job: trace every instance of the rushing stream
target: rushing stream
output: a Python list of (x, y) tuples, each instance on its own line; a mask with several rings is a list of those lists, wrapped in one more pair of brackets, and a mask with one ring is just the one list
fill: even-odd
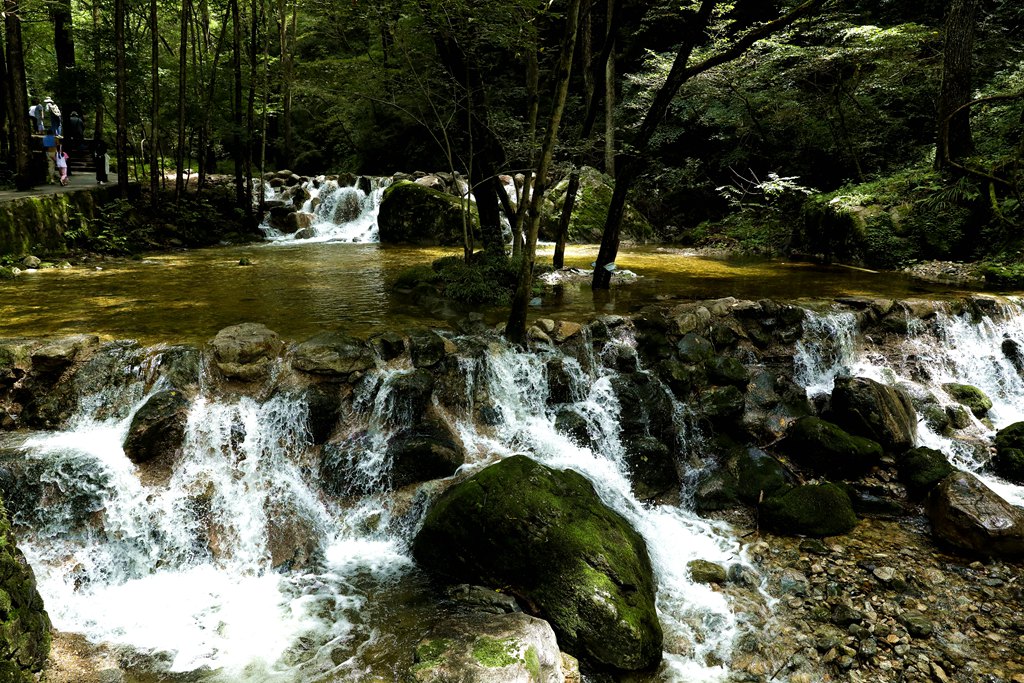
[[(414, 647), (438, 616), (436, 590), (411, 559), (410, 543), (438, 486), (436, 482), (390, 491), (389, 440), (416, 419), (392, 390), (412, 370), (407, 361), (378, 362), (355, 386), (351, 407), (328, 446), (317, 444), (306, 425), (312, 407), (304, 393), (263, 388), (241, 395), (224, 390), (201, 365), (198, 390), (189, 405), (182, 456), (166, 473), (139, 469), (127, 459), (123, 446), (133, 416), (151, 395), (170, 386), (162, 367), (174, 348), (123, 343), (110, 349), (116, 367), (106, 385), (82, 388), (75, 413), (63, 430), (0, 438), (0, 450), (28, 484), (8, 503), (55, 628), (120, 648), (129, 683), (163, 680), (302, 683), (399, 680), (409, 668)], [(261, 321), (291, 341), (335, 328), (358, 334), (451, 324), (462, 311), (421, 311), (387, 287), (400, 269), (450, 253), (439, 249), (386, 248), (375, 244), (375, 212), (383, 187), (345, 188), (326, 182), (314, 191), (304, 210), (316, 216), (307, 240), (271, 233), (268, 244), (162, 255), (82, 269), (33, 273), (0, 287), (18, 294), (4, 298), (0, 337), (96, 332), (108, 339), (133, 338), (144, 344), (202, 343), (228, 324)], [(729, 525), (705, 520), (688, 509), (685, 485), (679, 505), (642, 503), (632, 491), (619, 432), (621, 407), (612, 388), (615, 363), (595, 356), (561, 357), (561, 351), (520, 352), (499, 341), (452, 337), (466, 390), (462, 409), (444, 413), (468, 454), (461, 475), (523, 451), (550, 467), (577, 470), (591, 481), (602, 501), (626, 518), (646, 540), (658, 582), (657, 605), (665, 636), (664, 663), (652, 680), (680, 683), (725, 682), (733, 646), (748, 626), (746, 617), (725, 593), (692, 581), (686, 563), (698, 558), (756, 573)], [(797, 380), (812, 398), (828, 394), (837, 375), (852, 374), (898, 384), (942, 407), (953, 403), (940, 387), (947, 382), (973, 383), (993, 400), (989, 423), (975, 419), (959, 439), (943, 436), (921, 419), (919, 442), (943, 451), (958, 467), (980, 471), (994, 430), (1024, 418), (1024, 381), (1006, 345), (1024, 342), (1024, 314), (1012, 299), (986, 314), (957, 313), (937, 302), (934, 315), (915, 317), (899, 344), (882, 348), (860, 334), (856, 313), (815, 307), (806, 317), (793, 359)], [(561, 285), (544, 296), (536, 315), (585, 319), (597, 313), (628, 312), (660, 298), (820, 298), (857, 294), (903, 298), (920, 288), (898, 276), (796, 264), (708, 259), (662, 248), (625, 249), (618, 263), (640, 277), (608, 294), (592, 295), (586, 285)], [(551, 357), (566, 369), (570, 409), (582, 419), (593, 447), (581, 445), (556, 429), (547, 376)], [(673, 404), (680, 458), (700, 455), (702, 437), (683, 402)], [(347, 473), (348, 491), (328, 490), (317, 471), (328, 448)], [(609, 355), (637, 344), (625, 325), (603, 347)], [(1023, 489), (982, 475), (1004, 498), (1024, 504)], [(570, 250), (569, 265), (585, 268), (596, 250), (581, 246)], [(771, 598), (755, 585), (753, 610), (770, 611)], [(480, 396), (488, 397), (486, 426), (477, 418)]]

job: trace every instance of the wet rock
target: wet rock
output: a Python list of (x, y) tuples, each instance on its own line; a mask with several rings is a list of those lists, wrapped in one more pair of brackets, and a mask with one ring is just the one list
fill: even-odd
[(465, 453), (457, 442), (457, 438), (446, 428), (437, 424), (425, 424), (416, 427), (403, 430), (392, 437), (387, 450), (387, 457), (391, 462), (391, 484), (397, 489), (410, 484), (450, 476), (465, 462)]
[(16, 544), (6, 511), (0, 503), (0, 590), (0, 648), (5, 653), (0, 665), (0, 678), (11, 683), (32, 683), (37, 680), (47, 660), (50, 648), (50, 621), (38, 592), (33, 571)]
[(341, 192), (336, 204), (330, 221), (338, 225), (355, 220), (362, 214), (363, 208), (363, 203), (362, 198), (357, 192), (348, 190)]
[(160, 469), (167, 477), (182, 451), (190, 401), (183, 392), (176, 390), (169, 390), (153, 394), (136, 413), (132, 420), (124, 445), (125, 454), (135, 464), (148, 464), (147, 470)]
[(361, 340), (341, 332), (326, 332), (317, 335), (295, 346), (292, 351), (293, 355), (292, 365), (301, 371), (313, 374), (341, 377), (347, 377), (354, 373), (361, 373), (375, 366), (370, 348)]
[(971, 385), (952, 383), (947, 383), (942, 385), (947, 394), (956, 401), (970, 410), (979, 419), (985, 417), (992, 406), (991, 400), (978, 388)]
[(785, 438), (779, 445), (780, 450), (796, 463), (823, 474), (843, 476), (858, 475), (867, 471), (881, 459), (882, 449), (878, 443), (868, 438), (853, 436), (834, 424), (816, 417), (804, 417), (796, 421), (791, 427)]
[(446, 353), (444, 339), (435, 332), (429, 330), (412, 332), (409, 337), (409, 347), (413, 365), (417, 368), (428, 368), (436, 366), (445, 359)]
[(200, 378), (201, 366), (201, 352), (196, 347), (184, 345), (172, 346), (164, 348), (156, 359), (156, 367), (161, 376), (174, 388), (184, 390), (198, 387)]
[(677, 352), (680, 360), (689, 363), (699, 363), (711, 360), (714, 356), (714, 348), (711, 342), (704, 337), (692, 332), (684, 335), (677, 345)]
[(307, 567), (319, 552), (317, 537), (313, 522), (284, 506), (271, 505), (267, 515), (267, 546), (270, 553), (271, 566), (278, 570), (299, 570)]
[(742, 390), (749, 383), (750, 377), (746, 367), (738, 360), (734, 358), (718, 356), (706, 364), (707, 374), (710, 381), (715, 384), (730, 385)]
[(832, 536), (846, 533), (856, 525), (857, 519), (847, 493), (837, 485), (829, 483), (814, 485), (801, 485), (766, 500), (761, 510), (761, 517), (766, 526), (781, 534), (801, 534), (818, 537)]
[(672, 360), (663, 360), (658, 366), (659, 376), (670, 388), (675, 396), (682, 400), (688, 400), (692, 394), (703, 388), (708, 383), (703, 365), (688, 364)]
[(907, 610), (899, 615), (899, 621), (907, 630), (910, 635), (916, 638), (927, 638), (932, 634), (934, 627), (930, 619), (921, 612), (916, 610)]
[(378, 215), (379, 236), (382, 244), (457, 245), (463, 242), (463, 207), (459, 198), (410, 182), (399, 181), (392, 184), (383, 194)]
[(722, 424), (737, 420), (743, 413), (745, 405), (745, 399), (743, 394), (736, 386), (722, 386), (718, 387), (711, 387), (701, 392), (699, 400), (699, 409), (702, 415), (713, 423)]
[(99, 344), (99, 336), (93, 335), (79, 334), (45, 341), (42, 345), (34, 348), (31, 353), (32, 374), (42, 378), (48, 377), (54, 378), (62, 373), (73, 363), (80, 352), (94, 347)]
[(864, 436), (878, 442), (887, 451), (897, 453), (903, 452), (915, 444), (917, 416), (909, 395), (903, 388), (881, 384), (870, 378), (837, 378), (832, 397), (832, 412), (836, 423), (851, 433)]
[(919, 447), (910, 450), (898, 459), (897, 466), (900, 479), (905, 485), (909, 494), (914, 497), (921, 497), (925, 495), (940, 482), (955, 471), (953, 467), (942, 452), (924, 447)]
[(405, 341), (404, 337), (396, 332), (390, 331), (385, 331), (371, 337), (368, 341), (369, 345), (375, 351), (382, 361), (387, 362), (402, 355), (405, 351)]
[(588, 424), (585, 418), (574, 408), (570, 406), (562, 406), (557, 410), (555, 420), (555, 427), (558, 432), (566, 435), (579, 446), (594, 450), (594, 443), (590, 436)]
[(1019, 374), (1024, 374), (1024, 347), (1019, 340), (1008, 338), (1003, 340), (1001, 347), (1001, 351), (1010, 363)]
[(522, 611), (514, 597), (490, 588), (465, 584), (450, 586), (445, 590), (445, 596), (462, 608), (468, 608), (475, 612), (494, 614), (504, 614)]
[(928, 513), (934, 533), (944, 541), (958, 548), (987, 556), (1019, 557), (1024, 555), (1024, 512), (1005, 501), (973, 475), (965, 472), (956, 472), (945, 479), (930, 493), (928, 504)]
[(727, 580), (727, 572), (725, 568), (718, 564), (713, 562), (698, 559), (690, 561), (687, 565), (691, 578), (695, 583), (708, 584), (724, 584)]
[(601, 503), (590, 483), (576, 472), (552, 470), (523, 456), (513, 456), (485, 469), (445, 492), (432, 506), (413, 544), (413, 555), (422, 566), (451, 580), (504, 588), (530, 602), (539, 615), (549, 620), (565, 650), (594, 665), (624, 670), (651, 668), (661, 657), (662, 633), (654, 605), (654, 581), (645, 542), (624, 519)]
[(283, 346), (277, 334), (262, 324), (254, 323), (245, 323), (222, 329), (211, 342), (217, 367), (226, 377), (243, 381), (252, 381), (266, 377), (272, 365), (277, 358)]
[(619, 420), (623, 437), (648, 436), (656, 438), (671, 449), (675, 444), (676, 430), (673, 420), (673, 407), (671, 397), (661, 384), (645, 373), (634, 373), (626, 375), (619, 375), (612, 378), (611, 385), (620, 405), (620, 415)]
[(21, 266), (27, 269), (38, 269), (42, 263), (41, 259), (37, 257), (32, 255), (28, 255), (23, 258), (20, 262)]
[(680, 481), (675, 462), (674, 451), (656, 438), (648, 436), (640, 436), (624, 440), (626, 462), (630, 475), (630, 480), (634, 491), (638, 498), (646, 500), (671, 491), (677, 491), (680, 485)]
[(558, 344), (564, 343), (580, 334), (583, 328), (579, 323), (569, 321), (559, 320), (550, 334), (552, 339)]
[(758, 448), (724, 445), (717, 467), (708, 468), (707, 473), (699, 480), (694, 496), (694, 505), (699, 512), (725, 509), (739, 502), (754, 506), (779, 492), (788, 485), (787, 472), (777, 460)]
[(286, 215), (283, 220), (283, 226), (281, 230), (288, 233), (297, 233), (311, 228), (313, 223), (314, 218), (313, 214), (301, 211), (295, 211)]
[(341, 414), (342, 404), (342, 396), (338, 386), (331, 383), (324, 383), (310, 386), (303, 391), (300, 400), (304, 400), (308, 408), (307, 427), (312, 444), (322, 444), (326, 442), (333, 432), (338, 423)]
[(1019, 484), (1024, 484), (1024, 422), (1018, 422), (1001, 429), (995, 436), (994, 443), (996, 452), (990, 463), (991, 469), (997, 474), (1007, 480)]
[(475, 612), (448, 617), (438, 624), (416, 646), (413, 665), (408, 671), (408, 680), (418, 683), (447, 683), (454, 680), (463, 683), (563, 683), (562, 660), (554, 632), (548, 623), (520, 612), (496, 615)]
[(580, 392), (576, 386), (575, 377), (577, 373), (565, 366), (571, 361), (563, 357), (556, 357), (551, 359), (546, 363), (548, 386), (548, 396), (547, 400), (549, 405), (572, 402), (581, 398)]
[(391, 378), (389, 384), (380, 390), (389, 392), (385, 398), (384, 415), (389, 425), (402, 427), (415, 425), (421, 422), (426, 414), (435, 385), (434, 376), (430, 371), (422, 368), (401, 373)]

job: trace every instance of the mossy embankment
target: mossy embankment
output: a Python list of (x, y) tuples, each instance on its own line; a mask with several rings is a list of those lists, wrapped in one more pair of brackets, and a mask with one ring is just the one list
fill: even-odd
[(32, 253), (63, 254), (71, 248), (67, 235), (91, 234), (102, 206), (115, 200), (119, 194), (115, 186), (97, 187), (62, 193), (26, 196), (0, 202), (0, 255), (20, 256)]

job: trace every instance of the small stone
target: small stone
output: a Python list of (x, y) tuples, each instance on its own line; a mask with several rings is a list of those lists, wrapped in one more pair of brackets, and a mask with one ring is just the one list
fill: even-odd
[(721, 565), (708, 561), (699, 559), (689, 562), (687, 566), (690, 571), (691, 577), (695, 583), (706, 584), (722, 584), (726, 582), (727, 578), (727, 572)]
[(932, 633), (934, 628), (932, 623), (921, 611), (909, 610), (898, 617), (900, 621), (911, 635), (916, 638), (928, 638)]
[(873, 570), (873, 575), (881, 581), (886, 583), (890, 582), (894, 578), (896, 573), (894, 569), (890, 567), (878, 567)]
[(931, 661), (930, 667), (933, 678), (940, 683), (949, 683), (950, 680), (941, 666), (937, 663)]

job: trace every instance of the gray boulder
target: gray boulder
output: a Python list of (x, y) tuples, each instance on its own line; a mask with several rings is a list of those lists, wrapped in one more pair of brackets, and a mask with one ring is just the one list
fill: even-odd
[(916, 444), (917, 415), (908, 393), (902, 388), (883, 384), (867, 378), (840, 377), (836, 379), (832, 400), (833, 417), (836, 423), (851, 433), (866, 437), (878, 442), (887, 452), (902, 453)]
[(167, 390), (152, 395), (133, 417), (124, 445), (125, 454), (135, 464), (152, 463), (151, 467), (158, 468), (169, 476), (173, 464), (181, 454), (185, 433), (190, 402), (187, 396), (178, 390)]
[(952, 546), (986, 556), (1021, 557), (1024, 553), (1024, 511), (1008, 503), (973, 475), (966, 472), (956, 472), (945, 479), (931, 492), (928, 502), (928, 513), (934, 534)]
[(301, 371), (313, 374), (342, 377), (347, 377), (353, 373), (366, 371), (375, 365), (371, 350), (363, 341), (349, 335), (338, 332), (324, 332), (296, 345), (293, 349), (293, 366)]
[(278, 335), (262, 324), (254, 323), (246, 323), (225, 328), (220, 331), (211, 342), (215, 363), (225, 377), (245, 381), (252, 381), (266, 377), (273, 363), (279, 355), (283, 345)]
[(457, 198), (412, 182), (399, 181), (391, 185), (383, 194), (378, 215), (379, 238), (382, 244), (453, 245), (463, 244), (463, 207), (461, 201)]

